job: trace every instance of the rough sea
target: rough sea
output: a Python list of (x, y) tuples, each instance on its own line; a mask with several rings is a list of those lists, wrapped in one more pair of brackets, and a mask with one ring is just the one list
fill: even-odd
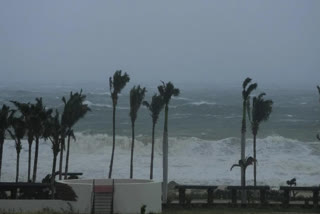
[[(240, 168), (235, 168), (230, 172), (230, 167), (240, 159), (240, 131), (242, 110), (241, 93), (241, 87), (229, 87), (228, 89), (204, 87), (196, 89), (181, 87), (181, 95), (171, 100), (169, 110), (169, 181), (173, 180), (179, 183), (188, 184), (240, 185)], [(285, 89), (275, 88), (262, 90), (267, 93), (266, 97), (274, 101), (273, 111), (268, 122), (261, 123), (257, 143), (257, 183), (274, 186), (284, 185), (286, 181), (295, 177), (298, 185), (320, 185), (320, 143), (316, 138), (316, 134), (320, 132), (320, 108), (319, 97), (315, 87), (311, 85), (309, 89)], [(76, 141), (71, 144), (70, 166), (69, 171), (84, 173), (83, 178), (102, 178), (107, 176), (111, 154), (112, 142), (112, 108), (108, 85), (82, 85), (83, 93), (87, 95), (86, 104), (90, 105), (91, 111), (74, 128), (76, 135)], [(69, 91), (79, 91), (81, 86), (59, 85), (24, 86), (17, 84), (9, 86), (0, 86), (0, 104), (10, 104), (9, 100), (15, 100), (23, 102), (34, 102), (36, 97), (43, 97), (44, 102), (47, 107), (62, 110), (63, 104), (61, 100), (63, 96), (69, 97)], [(129, 114), (129, 100), (128, 93), (132, 85), (126, 88), (119, 98), (116, 116), (116, 142), (113, 178), (129, 178), (130, 164), (131, 128)], [(151, 147), (151, 118), (146, 108), (141, 106), (136, 123), (136, 142), (134, 154), (134, 178), (149, 179), (149, 174)], [(14, 181), (15, 175), (16, 154), (13, 140), (5, 140), (2, 175), (2, 181)], [(155, 180), (162, 180), (162, 150), (163, 112), (156, 126), (156, 131), (154, 176)], [(39, 180), (51, 172), (52, 160), (52, 154), (50, 142), (41, 141), (40, 147), (38, 176)], [(28, 146), (24, 140), (20, 166), (20, 181), (26, 181)], [(246, 156), (253, 155), (252, 133), (248, 122), (246, 149)], [(249, 166), (247, 170), (247, 184), (253, 184), (253, 167)], [(150, 101), (151, 96), (156, 92), (156, 88), (148, 87), (146, 100)], [(256, 95), (262, 91), (257, 91), (252, 94)]]

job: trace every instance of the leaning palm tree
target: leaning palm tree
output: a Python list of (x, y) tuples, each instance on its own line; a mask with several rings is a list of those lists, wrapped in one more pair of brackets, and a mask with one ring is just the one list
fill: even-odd
[(34, 140), (34, 136), (33, 123), (33, 119), (31, 119), (35, 116), (33, 110), (34, 110), (34, 106), (32, 104), (28, 103), (23, 103), (16, 101), (11, 101), (22, 115), (26, 124), (27, 133), (28, 149), (28, 182), (30, 181), (31, 171), (31, 156), (32, 144)]
[[(268, 120), (272, 110), (273, 101), (271, 100), (264, 100), (263, 97), (266, 93), (262, 93), (257, 97), (253, 97), (252, 102), (252, 106), (251, 108), (249, 104), (248, 107), (248, 114), (251, 125), (251, 128), (253, 136), (253, 151), (254, 155), (253, 157), (255, 161), (256, 159), (256, 138), (261, 122), (266, 121)], [(254, 186), (256, 186), (256, 162), (253, 163), (254, 167)]]
[(33, 111), (32, 124), (34, 132), (35, 142), (35, 149), (34, 162), (33, 171), (32, 182), (36, 182), (37, 171), (38, 161), (39, 146), (40, 138), (42, 138), (45, 130), (45, 124), (47, 120), (50, 116), (52, 112), (52, 109), (48, 109), (43, 105), (42, 98), (36, 98), (36, 102), (33, 106)]
[[(74, 133), (72, 127), (82, 118), (83, 118), (90, 109), (84, 102), (86, 97), (83, 93), (82, 95), (82, 90), (78, 93), (77, 91), (74, 95), (71, 91), (68, 101), (64, 96), (62, 100), (64, 104), (64, 108), (61, 119), (61, 123), (64, 131), (63, 134), (66, 134), (68, 138), (67, 145), (66, 157), (65, 172), (65, 180), (67, 177), (69, 163), (70, 149), (70, 141), (72, 137), (75, 141), (75, 138)], [(64, 137), (62, 137), (62, 142), (64, 141)], [(60, 171), (60, 176), (61, 174), (61, 168)], [(61, 151), (60, 155), (61, 153), (62, 155), (62, 149)]]
[(170, 82), (166, 83), (162, 82), (162, 85), (158, 86), (158, 91), (164, 102), (165, 108), (165, 119), (164, 123), (163, 140), (163, 189), (162, 194), (163, 192), (163, 202), (167, 203), (167, 193), (168, 173), (168, 119), (169, 103), (171, 99), (172, 96), (177, 96), (181, 93), (179, 89), (174, 87), (174, 85)]
[(61, 133), (63, 130), (60, 120), (59, 115), (59, 113), (56, 109), (55, 115), (53, 116), (48, 117), (44, 124), (44, 131), (43, 135), (45, 138), (50, 140), (52, 144), (53, 157), (53, 161), (51, 177), (51, 182), (50, 180), (51, 185), (52, 195), (51, 196), (53, 200), (55, 193), (54, 181), (55, 182), (57, 156), (61, 148)]
[(153, 178), (153, 169), (154, 151), (154, 146), (155, 130), (155, 126), (159, 117), (159, 115), (162, 110), (164, 106), (164, 104), (163, 99), (161, 95), (154, 94), (153, 96), (150, 104), (146, 101), (143, 102), (143, 106), (144, 104), (148, 109), (152, 118), (152, 144), (151, 155), (150, 174), (150, 180), (154, 179)]
[(16, 170), (16, 182), (18, 182), (19, 176), (19, 171), (20, 153), (22, 148), (21, 141), (25, 134), (26, 130), (26, 124), (24, 120), (23, 121), (23, 116), (19, 116), (21, 117), (16, 117), (12, 118), (11, 124), (12, 128), (12, 131), (9, 130), (9, 132), (12, 138), (15, 142), (15, 146), (17, 155)]
[(133, 177), (133, 157), (134, 149), (135, 131), (134, 133), (135, 127), (135, 122), (137, 118), (137, 113), (144, 99), (146, 91), (146, 88), (141, 88), (139, 84), (137, 87), (135, 86), (131, 89), (130, 94), (130, 115), (132, 131), (132, 140), (131, 151), (130, 170), (130, 179), (134, 178)]
[[(256, 83), (248, 85), (251, 81), (251, 79), (250, 78), (246, 78), (243, 83), (242, 87), (243, 87), (242, 93), (243, 103), (242, 125), (241, 132), (241, 158), (242, 162), (245, 162), (245, 154), (246, 134), (246, 110), (248, 105), (249, 105), (248, 101), (250, 100), (250, 96), (251, 92), (257, 88), (257, 84)], [(245, 173), (245, 169), (242, 164), (241, 169), (241, 186), (244, 187), (245, 187), (246, 183)], [(242, 191), (242, 195), (241, 200), (244, 205), (246, 198), (245, 191)]]
[(125, 73), (122, 76), (122, 72), (121, 70), (117, 70), (112, 77), (109, 78), (109, 84), (111, 96), (113, 107), (113, 142), (111, 159), (109, 169), (109, 174), (108, 178), (111, 178), (112, 174), (113, 163), (115, 146), (115, 122), (116, 108), (118, 100), (118, 95), (130, 80), (129, 74)]
[(11, 109), (7, 106), (5, 105), (4, 104), (0, 110), (0, 182), (1, 180), (1, 173), (2, 165), (3, 147), (5, 139), (6, 131), (9, 129), (10, 125), (11, 118), (13, 114), (14, 111), (10, 110)]

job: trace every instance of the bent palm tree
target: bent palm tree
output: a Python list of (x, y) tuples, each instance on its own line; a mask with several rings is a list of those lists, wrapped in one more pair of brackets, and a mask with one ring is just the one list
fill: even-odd
[(44, 126), (48, 118), (51, 114), (52, 113), (52, 109), (48, 109), (43, 105), (42, 98), (36, 98), (36, 102), (33, 106), (33, 110), (34, 114), (32, 118), (32, 121), (35, 139), (36, 146), (35, 147), (34, 163), (33, 170), (33, 174), (32, 181), (36, 183), (37, 169), (38, 161), (39, 145), (39, 141), (42, 136), (43, 138), (44, 130)]
[(5, 134), (8, 129), (9, 129), (10, 125), (11, 118), (14, 111), (10, 110), (11, 109), (7, 106), (5, 105), (4, 104), (0, 110), (0, 182), (1, 180), (1, 173), (2, 165), (3, 147), (5, 139)]
[[(66, 157), (65, 172), (65, 180), (67, 177), (69, 163), (70, 149), (70, 140), (72, 137), (75, 141), (75, 137), (72, 128), (80, 119), (84, 117), (87, 112), (91, 110), (90, 109), (87, 104), (83, 104), (83, 103), (86, 97), (86, 96), (82, 94), (82, 89), (79, 94), (77, 91), (74, 95), (71, 91), (69, 99), (67, 101), (64, 96), (61, 101), (63, 101), (65, 106), (62, 114), (61, 123), (64, 128), (66, 132), (64, 133), (68, 136), (67, 149)], [(63, 138), (62, 141), (63, 143)], [(62, 149), (61, 152), (62, 154)]]
[(145, 96), (146, 90), (146, 88), (141, 88), (139, 84), (137, 87), (135, 86), (131, 89), (130, 94), (130, 116), (132, 128), (132, 140), (131, 151), (130, 170), (130, 179), (134, 178), (133, 177), (133, 162), (134, 144), (135, 134), (134, 130), (135, 126), (135, 122), (137, 118), (137, 113), (140, 107)]
[(179, 89), (174, 87), (174, 85), (170, 82), (166, 83), (162, 82), (162, 85), (158, 86), (158, 90), (160, 95), (161, 95), (164, 102), (165, 108), (165, 119), (164, 123), (163, 140), (163, 188), (162, 194), (163, 193), (162, 199), (165, 204), (167, 201), (167, 193), (168, 173), (168, 117), (169, 103), (171, 99), (172, 96), (177, 96), (181, 93)]
[[(246, 135), (246, 111), (248, 103), (251, 92), (257, 88), (257, 84), (256, 83), (248, 85), (251, 81), (251, 79), (250, 78), (246, 78), (243, 83), (242, 87), (243, 87), (242, 93), (243, 103), (242, 125), (241, 132), (241, 159), (243, 163), (245, 160), (245, 153)], [(243, 167), (241, 167), (241, 186), (244, 187), (245, 187), (246, 183), (245, 172), (245, 168)], [(242, 195), (241, 200), (243, 205), (245, 203), (246, 199), (245, 191), (242, 191)]]
[(109, 174), (108, 178), (111, 178), (112, 174), (113, 163), (115, 146), (115, 122), (116, 108), (118, 99), (118, 95), (130, 80), (129, 74), (125, 73), (122, 76), (122, 72), (121, 70), (117, 70), (112, 77), (109, 78), (109, 84), (112, 102), (113, 104), (113, 142), (111, 159), (109, 169)]
[(25, 123), (26, 123), (28, 147), (28, 182), (30, 181), (31, 171), (31, 156), (32, 144), (34, 140), (34, 138), (33, 121), (32, 117), (34, 116), (34, 111), (33, 113), (34, 107), (32, 104), (28, 103), (22, 103), (15, 101), (10, 101), (13, 103), (23, 116)]
[(12, 133), (9, 129), (9, 132), (12, 138), (15, 142), (15, 146), (17, 155), (16, 170), (16, 182), (18, 182), (19, 176), (19, 170), (20, 154), (22, 147), (21, 143), (21, 139), (24, 137), (26, 130), (26, 125), (24, 119), (23, 121), (23, 116), (19, 117), (16, 117), (12, 118), (11, 124), (13, 131)]
[(153, 178), (153, 168), (154, 150), (154, 146), (155, 130), (155, 126), (157, 122), (159, 115), (162, 110), (164, 106), (164, 104), (163, 99), (161, 95), (154, 94), (153, 96), (150, 104), (146, 101), (143, 102), (143, 105), (147, 107), (151, 114), (150, 114), (152, 118), (152, 144), (151, 155), (150, 174), (150, 180), (154, 179)]
[(53, 161), (51, 177), (51, 182), (50, 180), (51, 185), (52, 195), (51, 194), (52, 199), (54, 198), (55, 194), (55, 189), (54, 184), (55, 180), (55, 176), (57, 157), (60, 150), (61, 145), (61, 136), (63, 129), (61, 123), (59, 119), (59, 113), (56, 109), (55, 115), (53, 116), (50, 115), (45, 122), (44, 127), (44, 132), (43, 134), (46, 139), (50, 139), (50, 140), (52, 144), (53, 157)]
[[(248, 109), (248, 114), (251, 125), (251, 128), (253, 136), (253, 146), (254, 160), (256, 160), (256, 138), (259, 128), (261, 122), (266, 121), (268, 120), (272, 110), (273, 101), (271, 100), (264, 100), (263, 97), (266, 93), (261, 93), (258, 97), (254, 97), (253, 96), (251, 112), (249, 107)], [(256, 186), (256, 162), (254, 162), (254, 186)], [(250, 105), (247, 106), (250, 107)]]

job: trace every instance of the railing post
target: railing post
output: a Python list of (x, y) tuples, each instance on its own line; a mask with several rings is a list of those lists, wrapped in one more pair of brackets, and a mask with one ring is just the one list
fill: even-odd
[(236, 205), (237, 203), (237, 190), (236, 189), (232, 189), (231, 192), (232, 204)]
[(179, 187), (179, 204), (183, 205), (184, 203), (185, 205), (185, 188), (183, 188)]
[(266, 190), (264, 189), (260, 189), (260, 200), (261, 204), (265, 204), (266, 202)]
[(313, 190), (313, 205), (314, 207), (318, 207), (319, 195), (319, 190)]
[(283, 205), (289, 205), (290, 197), (290, 190), (286, 189), (284, 191), (284, 198)]
[(208, 204), (209, 205), (213, 203), (213, 189), (212, 188), (208, 188), (207, 193), (208, 191), (208, 196), (207, 200)]

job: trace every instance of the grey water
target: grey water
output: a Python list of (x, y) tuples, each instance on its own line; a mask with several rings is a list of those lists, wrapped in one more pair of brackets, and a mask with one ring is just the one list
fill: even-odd
[[(238, 169), (230, 171), (231, 165), (237, 162), (240, 157), (240, 133), (242, 110), (241, 85), (226, 88), (208, 87), (189, 88), (177, 85), (181, 90), (180, 96), (172, 98), (169, 109), (169, 179), (182, 183), (217, 184), (239, 184), (240, 173)], [(284, 184), (286, 180), (296, 177), (299, 185), (319, 185), (319, 175), (318, 164), (320, 160), (320, 142), (316, 140), (316, 135), (320, 130), (320, 106), (318, 93), (314, 86), (309, 89), (297, 89), (263, 88), (254, 92), (252, 96), (258, 95), (262, 91), (267, 93), (265, 98), (274, 100), (273, 111), (268, 121), (261, 124), (258, 136), (257, 148), (258, 166), (258, 183), (276, 186)], [(108, 84), (70, 85), (42, 85), (26, 86), (18, 84), (0, 87), (0, 104), (11, 105), (9, 100), (15, 100), (23, 102), (34, 102), (35, 97), (41, 97), (48, 108), (56, 108), (62, 111), (63, 105), (61, 98), (69, 96), (70, 91), (79, 91), (82, 87), (83, 93), (87, 95), (86, 103), (90, 106), (91, 110), (74, 128), (77, 140), (71, 144), (70, 170), (84, 172), (84, 177), (106, 177), (111, 153), (112, 137), (112, 106)], [(119, 97), (116, 115), (116, 149), (114, 167), (114, 177), (127, 178), (129, 174), (129, 163), (131, 140), (131, 130), (129, 114), (129, 95), (130, 84)], [(139, 112), (135, 127), (137, 139), (134, 160), (134, 178), (148, 178), (150, 164), (151, 118), (146, 108), (142, 106)], [(161, 113), (156, 129), (155, 166), (154, 172), (155, 180), (162, 180), (162, 149), (163, 113)], [(3, 179), (9, 181), (14, 179), (15, 152), (13, 140), (9, 140), (5, 144), (3, 167)], [(49, 174), (52, 160), (47, 154), (51, 154), (51, 147), (49, 142), (43, 142), (40, 151), (39, 178)], [(21, 158), (21, 180), (25, 179), (26, 172), (27, 146), (25, 141)], [(249, 122), (247, 128), (247, 136), (246, 155), (252, 155), (252, 138)], [(157, 90), (155, 86), (148, 84), (146, 100), (150, 101), (151, 97)], [(252, 183), (252, 167), (247, 170), (248, 184)]]

